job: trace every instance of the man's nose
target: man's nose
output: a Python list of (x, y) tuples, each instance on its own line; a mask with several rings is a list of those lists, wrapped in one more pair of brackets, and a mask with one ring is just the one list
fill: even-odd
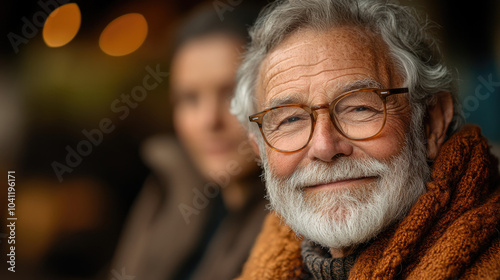
[(340, 134), (340, 133), (334, 126), (328, 114), (329, 113), (320, 113), (317, 118), (315, 128), (311, 140), (309, 144), (308, 155), (312, 160), (319, 160), (327, 162), (331, 162), (336, 158), (343, 156), (347, 156), (351, 155), (353, 151), (353, 147), (349, 140)]

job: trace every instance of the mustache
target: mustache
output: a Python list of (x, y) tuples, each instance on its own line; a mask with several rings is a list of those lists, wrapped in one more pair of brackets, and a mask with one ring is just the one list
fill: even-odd
[(367, 177), (380, 177), (390, 172), (391, 168), (390, 164), (373, 158), (359, 158), (355, 159), (349, 158), (338, 158), (335, 162), (329, 163), (321, 161), (312, 162), (306, 166), (297, 168), (291, 175), (286, 178), (280, 178), (273, 175), (272, 172), (266, 172), (267, 180), (274, 180), (279, 182), (281, 186), (288, 187), (295, 189), (302, 190), (307, 187), (335, 182), (338, 181), (362, 178)]

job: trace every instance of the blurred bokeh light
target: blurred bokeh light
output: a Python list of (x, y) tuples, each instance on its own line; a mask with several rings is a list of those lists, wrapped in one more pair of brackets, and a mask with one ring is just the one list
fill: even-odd
[(147, 36), (148, 30), (148, 25), (146, 20), (143, 15), (136, 13), (131, 13), (120, 16), (108, 24), (102, 32), (99, 40), (99, 44), (102, 51), (111, 56), (122, 56), (127, 55), (137, 50), (144, 42)]
[(43, 30), (43, 38), (46, 44), (50, 47), (60, 47), (65, 45), (69, 43), (77, 34), (80, 28), (81, 22), (81, 13), (79, 8), (76, 3), (70, 3), (59, 7), (52, 12), (48, 17), (44, 25)]

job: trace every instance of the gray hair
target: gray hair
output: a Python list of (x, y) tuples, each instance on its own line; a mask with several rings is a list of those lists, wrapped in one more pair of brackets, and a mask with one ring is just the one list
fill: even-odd
[(250, 32), (251, 40), (242, 64), (238, 70), (236, 92), (231, 104), (231, 111), (249, 131), (259, 137), (257, 126), (249, 126), (248, 116), (256, 112), (257, 106), (255, 91), (261, 64), (269, 52), (295, 31), (301, 28), (310, 28), (320, 31), (326, 31), (332, 28), (342, 26), (356, 26), (379, 35), (388, 47), (390, 56), (398, 72), (404, 79), (404, 86), (409, 88), (409, 99), (412, 106), (412, 124), (414, 129), (422, 129), (422, 121), (428, 106), (436, 102), (436, 94), (443, 91), (452, 93), (455, 114), (448, 130), (448, 136), (458, 130), (461, 125), (462, 116), (460, 112), (455, 92), (454, 79), (449, 69), (445, 66), (436, 42), (429, 31), (429, 22), (422, 23), (414, 10), (408, 7), (404, 7), (386, 0), (284, 0), (270, 4), (261, 14)]

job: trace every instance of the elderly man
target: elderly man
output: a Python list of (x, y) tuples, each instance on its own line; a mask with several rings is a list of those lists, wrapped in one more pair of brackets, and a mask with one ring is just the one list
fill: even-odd
[(410, 9), (386, 1), (350, 0), (291, 0), (275, 3), (263, 13), (251, 31), (252, 40), (239, 73), (237, 91), (232, 104), (232, 110), (249, 130), (250, 137), (262, 160), (270, 207), (274, 212), (267, 219), (242, 275), (242, 279), (455, 279), (500, 279), (500, 248), (499, 219), (500, 207), (498, 160), (490, 154), (487, 142), (475, 126), (461, 127), (451, 73), (443, 64), (435, 42)]

